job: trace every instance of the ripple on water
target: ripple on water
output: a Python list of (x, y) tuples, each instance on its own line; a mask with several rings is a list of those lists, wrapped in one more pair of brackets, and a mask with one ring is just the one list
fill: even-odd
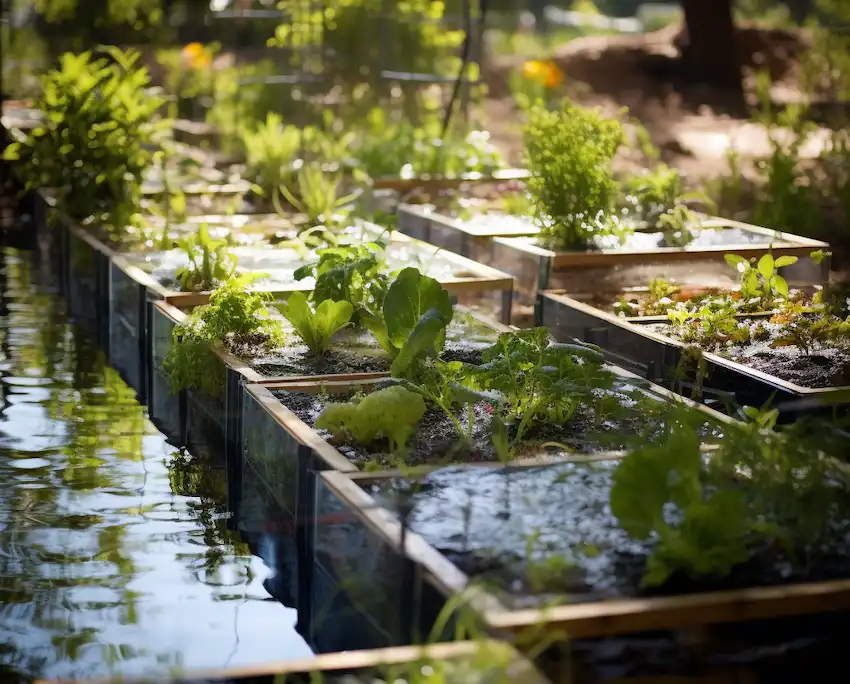
[(0, 260), (0, 291), (8, 304), (7, 315), (0, 318), (2, 392), (6, 400), (0, 406), (0, 681), (146, 675), (158, 680), (176, 668), (234, 667), (312, 655), (294, 628), (296, 612), (271, 599), (263, 584), (270, 571), (227, 526), (223, 471), (199, 464), (182, 477), (178, 494), (171, 486), (177, 480), (165, 464), (175, 451), (147, 420), (133, 393), (67, 321), (63, 303), (38, 284), (28, 256), (7, 250)]

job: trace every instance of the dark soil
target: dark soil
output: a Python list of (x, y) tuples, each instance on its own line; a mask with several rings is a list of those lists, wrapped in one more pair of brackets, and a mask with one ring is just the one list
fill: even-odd
[[(518, 459), (531, 458), (545, 452), (541, 445), (548, 442), (563, 444), (571, 451), (585, 454), (625, 448), (639, 440), (653, 439), (659, 432), (665, 406), (661, 401), (644, 396), (639, 402), (623, 392), (619, 395), (623, 414), (597, 422), (591, 410), (579, 411), (566, 425), (546, 424), (534, 426), (526, 432), (522, 443), (513, 456)], [(474, 406), (474, 418), (471, 442), (467, 445), (459, 434), (453, 421), (440, 409), (429, 409), (421, 420), (415, 433), (408, 442), (404, 461), (405, 465), (438, 464), (499, 460), (492, 444), (490, 425), (493, 410), (488, 404), (482, 403)], [(311, 428), (325, 406), (331, 401), (347, 401), (353, 393), (335, 395), (330, 399), (314, 394), (276, 390), (272, 393)], [(333, 444), (345, 457), (358, 464), (377, 463), (382, 466), (393, 465), (398, 460), (389, 452), (385, 440), (369, 445), (352, 444), (334, 438), (329, 432), (319, 431), (320, 435)], [(719, 434), (720, 428), (707, 422), (702, 427), (706, 437)], [(456, 417), (466, 432), (469, 422), (466, 410), (457, 411)], [(549, 456), (563, 455), (564, 450), (549, 446)]]
[[(763, 325), (770, 334), (767, 339), (760, 341), (753, 341), (745, 345), (728, 344), (709, 351), (752, 368), (806, 388), (834, 388), (850, 385), (850, 349), (833, 346), (818, 345), (807, 353), (796, 346), (771, 347), (772, 341), (776, 338), (780, 325), (749, 318), (741, 321), (753, 327), (758, 324)], [(665, 323), (653, 323), (646, 326), (666, 336), (675, 337), (673, 327)]]
[[(477, 469), (450, 467), (431, 472), (411, 494), (414, 507), (408, 520), (409, 526), (469, 575), (491, 583), (510, 596), (517, 607), (543, 604), (569, 593), (571, 602), (606, 598), (677, 594), (850, 577), (850, 523), (837, 511), (830, 545), (807, 553), (799, 549), (794, 558), (777, 546), (753, 548), (751, 557), (726, 578), (698, 581), (683, 575), (675, 575), (659, 589), (642, 588), (642, 578), (655, 541), (636, 541), (620, 528), (609, 507), (609, 494), (616, 462), (608, 461), (592, 464), (561, 464), (525, 469)], [(397, 507), (400, 487), (409, 492), (410, 483), (396, 482), (370, 487), (384, 505)], [(547, 565), (551, 572), (535, 575), (535, 569)], [(667, 511), (672, 523), (677, 511)], [(552, 566), (552, 558), (562, 561)]]
[[(321, 357), (314, 356), (293, 332), (288, 333), (285, 346), (268, 353), (264, 348), (264, 339), (241, 340), (239, 345), (229, 344), (231, 352), (248, 361), (251, 368), (267, 377), (301, 376), (380, 372), (389, 372), (392, 361), (368, 331), (348, 328), (336, 335), (329, 350)], [(447, 341), (440, 358), (446, 361), (459, 361), (472, 364), (480, 364), (482, 352), (496, 342), (499, 332), (463, 312), (457, 312), (447, 331)]]

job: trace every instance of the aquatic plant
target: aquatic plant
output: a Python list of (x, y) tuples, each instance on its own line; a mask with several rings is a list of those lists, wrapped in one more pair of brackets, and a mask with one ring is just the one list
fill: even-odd
[(239, 137), (245, 152), (247, 175), (255, 182), (270, 201), (275, 201), (282, 185), (289, 183), (295, 172), (295, 163), (301, 151), (302, 143), (301, 131), (296, 126), (284, 124), (282, 115), (270, 111), (263, 122), (242, 125), (239, 130)]

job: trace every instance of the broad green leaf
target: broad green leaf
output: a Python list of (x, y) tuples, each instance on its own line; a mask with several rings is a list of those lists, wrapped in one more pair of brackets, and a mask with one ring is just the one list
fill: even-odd
[(775, 268), (775, 264), (773, 256), (770, 254), (764, 254), (759, 260), (757, 266), (758, 271), (765, 280), (769, 280), (773, 275)]
[(402, 270), (389, 288), (384, 300), (383, 311), (389, 338), (395, 346), (401, 348), (425, 313), (434, 308), (445, 322), (442, 327), (448, 326), (453, 314), (450, 297), (439, 282), (432, 278), (423, 275), (415, 268), (410, 267)]
[(441, 311), (435, 308), (427, 311), (418, 321), (403, 344), (391, 367), (391, 376), (396, 377), (403, 377), (417, 358), (424, 354), (435, 353), (435, 344), (442, 334), (443, 336), (448, 322)]
[(789, 287), (786, 279), (777, 275), (773, 277), (771, 282), (773, 287), (777, 292), (785, 297), (789, 296)]
[(774, 264), (774, 268), (777, 269), (794, 264), (799, 260), (797, 256), (784, 255), (777, 258)]

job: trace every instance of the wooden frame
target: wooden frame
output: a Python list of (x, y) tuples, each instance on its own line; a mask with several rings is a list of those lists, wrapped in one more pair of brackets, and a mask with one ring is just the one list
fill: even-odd
[[(449, 252), (441, 252), (440, 257), (451, 264), (458, 273), (467, 274), (443, 279), (441, 283), (449, 293), (456, 296), (462, 302), (489, 292), (501, 292), (499, 319), (507, 325), (510, 321), (512, 297), (515, 279), (505, 273)], [(182, 292), (170, 289), (163, 286), (128, 259), (126, 255), (116, 254), (112, 257), (112, 263), (127, 277), (146, 288), (149, 298), (163, 300), (180, 308), (187, 308), (207, 303), (209, 299), (209, 292)], [(423, 245), (422, 250), (436, 249), (426, 243), (422, 243), (397, 232), (393, 232), (391, 243), (406, 245), (417, 243)], [(269, 289), (264, 291), (277, 295), (284, 296), (294, 291), (309, 291), (309, 286), (299, 284), (289, 289)], [(382, 231), (375, 225), (374, 229), (379, 235)], [(365, 224), (369, 229), (372, 224)]]
[[(146, 378), (144, 395), (148, 397), (149, 414), (152, 420), (162, 431), (200, 454), (211, 452), (224, 457), (227, 466), (228, 488), (232, 499), (239, 486), (243, 449), (243, 405), (244, 385), (275, 386), (282, 383), (297, 382), (333, 382), (339, 380), (351, 382), (366, 382), (388, 377), (388, 372), (353, 373), (341, 375), (289, 376), (264, 376), (219, 345), (211, 346), (211, 351), (219, 362), (224, 380), (223, 394), (219, 397), (213, 397), (199, 390), (188, 390), (177, 393), (171, 391), (169, 380), (161, 365), (171, 346), (171, 333), (174, 327), (186, 321), (187, 313), (164, 301), (147, 302), (148, 314), (149, 342), (142, 346), (149, 348), (149, 353), (141, 363), (142, 368), (140, 375)], [(499, 333), (511, 331), (508, 327), (489, 320), (473, 311), (463, 311), (478, 321)]]
[[(482, 647), (488, 649), (509, 663), (506, 682), (521, 684), (547, 684), (547, 680), (526, 660), (507, 643), (490, 640), (483, 640), (400, 647), (322, 654), (313, 658), (222, 669), (191, 670), (182, 675), (172, 676), (106, 678), (86, 680), (51, 680), (50, 684), (126, 684), (194, 684), (202, 682), (237, 682), (245, 680), (253, 682), (258, 678), (291, 677), (304, 677), (303, 684), (308, 684), (313, 673), (323, 673), (329, 676), (338, 676), (362, 670), (372, 670), (382, 666), (403, 665), (410, 662), (459, 659), (476, 656)], [(48, 680), (39, 680), (35, 684), (48, 684)]]
[(525, 180), (530, 176), (529, 172), (524, 169), (511, 168), (498, 170), (490, 174), (483, 174), (475, 172), (464, 174), (460, 177), (424, 176), (409, 179), (393, 177), (379, 179), (374, 182), (373, 188), (379, 190), (394, 190), (400, 193), (405, 194), (418, 189), (429, 190), (456, 188), (466, 183), (504, 182), (514, 180)]
[[(625, 365), (643, 377), (677, 389), (682, 389), (680, 377), (685, 367), (687, 345), (680, 340), (646, 329), (643, 324), (657, 322), (655, 318), (627, 320), (557, 292), (547, 291), (539, 294), (536, 310), (536, 322), (546, 327), (555, 338), (564, 341), (576, 338), (601, 346), (611, 360)], [(713, 394), (739, 405), (760, 406), (771, 400), (786, 421), (810, 410), (830, 411), (850, 402), (850, 386), (831, 388), (807, 388), (709, 352), (702, 351), (701, 358), (706, 364), (704, 379), (697, 378), (695, 386), (704, 397)]]
[[(316, 473), (327, 470), (341, 472), (350, 475), (360, 472), (359, 467), (285, 406), (272, 394), (272, 390), (341, 393), (356, 387), (368, 390), (379, 380), (339, 377), (334, 379), (295, 379), (246, 385), (243, 398), (241, 424), (241, 467), (253, 469), (262, 482), (266, 482), (270, 491), (288, 518), (287, 523), (296, 526), (311, 518), (311, 511), (315, 505)], [(699, 410), (709, 419), (719, 424), (733, 423), (734, 419), (650, 383), (644, 390), (660, 400), (679, 400)], [(609, 367), (624, 379), (636, 379), (634, 375), (620, 368)], [(708, 443), (705, 450), (714, 448)], [(550, 458), (542, 455), (537, 460)]]
[[(514, 609), (499, 595), (475, 586), (464, 573), (417, 534), (407, 530), (402, 557), (415, 564), (423, 580), (445, 598), (460, 596), (467, 598), (465, 605), (494, 633), (518, 635), (542, 626), (549, 632), (565, 635), (572, 639), (603, 637), (657, 630), (672, 630), (734, 622), (742, 622), (811, 613), (839, 611), (850, 608), (850, 579), (699, 593), (666, 597), (628, 598), (561, 604), (546, 608)], [(356, 519), (385, 549), (398, 555), (401, 550), (402, 528), (396, 516), (378, 503), (359, 485), (388, 477), (398, 477), (398, 473), (360, 474), (350, 475), (329, 471), (318, 474), (326, 496), (335, 497), (351, 519)]]
[[(800, 257), (802, 261), (786, 271), (802, 282), (811, 283), (826, 282), (829, 274), (829, 260), (825, 259), (819, 266), (805, 258), (814, 250), (829, 250), (827, 243), (787, 233), (780, 233), (755, 225), (708, 216), (703, 225), (705, 229), (720, 226), (726, 226), (765, 236), (764, 243), (693, 248), (661, 248), (614, 252), (556, 251), (540, 247), (529, 241), (538, 235), (539, 230), (530, 223), (526, 232), (507, 225), (506, 229), (478, 230), (469, 227), (462, 221), (413, 205), (400, 205), (398, 229), (411, 236), (503, 270), (517, 277), (520, 291), (526, 303), (539, 290), (558, 288), (579, 291), (587, 287), (588, 278), (595, 283), (615, 276), (615, 269), (628, 269), (644, 266), (649, 262), (668, 269), (692, 262), (724, 262), (724, 255), (730, 253), (749, 258), (771, 252), (777, 255), (791, 255)], [(564, 278), (566, 282), (552, 282), (557, 278)]]

